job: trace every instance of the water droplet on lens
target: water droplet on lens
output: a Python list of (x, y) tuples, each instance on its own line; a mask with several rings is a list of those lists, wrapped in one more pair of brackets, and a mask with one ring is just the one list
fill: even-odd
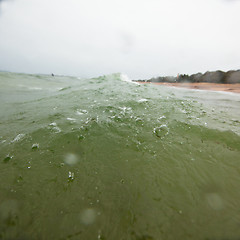
[[(17, 200), (8, 199), (4, 201), (1, 201), (0, 206), (0, 218), (1, 222), (5, 220), (9, 220), (9, 217), (12, 216), (16, 215), (19, 211), (19, 205), (17, 201)], [(15, 219), (13, 218), (12, 219), (15, 223)]]
[(76, 164), (79, 160), (78, 156), (75, 154), (71, 153), (67, 153), (65, 156), (64, 161), (65, 164), (72, 166)]
[(207, 202), (212, 209), (217, 210), (221, 210), (224, 206), (224, 205), (223, 201), (220, 195), (216, 193), (208, 193), (207, 195), (206, 193), (206, 198)]
[(94, 222), (96, 218), (96, 211), (94, 209), (91, 208), (87, 209), (83, 210), (83, 211), (80, 215), (80, 219), (82, 223), (86, 225), (90, 225), (90, 224), (94, 223)]

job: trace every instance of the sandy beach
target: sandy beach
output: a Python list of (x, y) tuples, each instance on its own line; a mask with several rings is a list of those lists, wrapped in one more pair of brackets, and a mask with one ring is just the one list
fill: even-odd
[(186, 88), (203, 90), (220, 91), (224, 91), (236, 93), (240, 93), (240, 84), (225, 84), (207, 83), (168, 83), (164, 82), (154, 83), (152, 81), (152, 84), (161, 85), (171, 86), (178, 87)]

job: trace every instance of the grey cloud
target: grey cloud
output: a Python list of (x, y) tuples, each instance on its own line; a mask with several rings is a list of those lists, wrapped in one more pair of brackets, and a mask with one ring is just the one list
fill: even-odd
[(231, 3), (239, 1), (240, 0), (222, 0), (225, 2)]
[[(226, 70), (239, 68), (240, 52), (239, 42), (240, 34), (237, 30), (240, 17), (236, 6), (240, 0), (215, 0), (209, 1), (173, 0), (169, 1), (147, 0), (113, 0), (102, 0), (100, 5), (98, 0), (83, 1), (69, 0), (30, 0), (0, 0), (0, 70), (4, 70), (20, 72), (43, 73), (53, 72), (57, 74), (74, 75), (85, 77), (91, 77), (114, 72), (123, 72), (131, 78), (148, 78), (159, 75), (175, 75), (179, 72), (190, 74), (197, 72), (204, 72), (219, 69)], [(165, 10), (159, 13), (159, 9)]]

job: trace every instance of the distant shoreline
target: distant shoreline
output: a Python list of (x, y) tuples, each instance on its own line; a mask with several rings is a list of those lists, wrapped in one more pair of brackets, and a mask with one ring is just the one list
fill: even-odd
[(148, 84), (150, 83), (156, 85), (162, 85), (174, 87), (186, 88), (193, 89), (201, 90), (220, 91), (224, 91), (229, 92), (236, 93), (240, 94), (240, 83), (230, 84), (209, 83), (175, 83), (157, 82), (137, 82), (143, 84)]
[(239, 83), (240, 85), (240, 70), (232, 70), (225, 72), (218, 70), (219, 71), (214, 71), (210, 72), (208, 71), (203, 74), (202, 73), (198, 73), (190, 75), (184, 74), (179, 74), (176, 76), (162, 76), (156, 77), (149, 79), (144, 79), (134, 80), (132, 81), (141, 82), (164, 83), (204, 83), (225, 84), (235, 84)]

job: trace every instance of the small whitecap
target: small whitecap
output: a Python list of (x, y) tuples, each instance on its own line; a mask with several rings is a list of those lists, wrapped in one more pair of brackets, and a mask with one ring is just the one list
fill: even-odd
[(60, 133), (61, 131), (62, 130), (58, 127), (53, 127), (53, 129), (55, 132), (56, 133)]
[(136, 122), (142, 122), (143, 120), (142, 119), (138, 117), (138, 118), (135, 119)]
[(71, 153), (67, 153), (64, 158), (64, 163), (71, 166), (75, 165), (79, 160), (78, 156), (75, 154)]
[(11, 141), (12, 143), (17, 142), (21, 140), (25, 137), (25, 134), (19, 134)]
[(80, 219), (83, 224), (88, 225), (92, 224), (94, 223), (96, 219), (96, 215), (97, 215), (95, 210), (91, 208), (90, 208), (83, 210), (81, 214), (80, 215)]
[(157, 119), (159, 122), (166, 119), (166, 117), (164, 115), (162, 116)]
[(61, 130), (57, 125), (55, 122), (53, 122), (48, 125), (53, 128), (50, 128), (56, 133), (60, 133), (61, 131)]
[(77, 121), (75, 120), (77, 119), (73, 118), (68, 117), (67, 120), (73, 122)]
[(148, 100), (146, 99), (141, 99), (137, 101), (140, 103), (148, 102)]
[(89, 111), (82, 109), (78, 109), (76, 112), (77, 115), (81, 115), (89, 113), (87, 112)]
[(131, 107), (127, 107), (123, 106), (125, 107), (120, 107), (118, 108), (124, 112), (133, 110), (132, 109)]
[(38, 143), (34, 143), (32, 146), (32, 149), (39, 149), (39, 144)]

